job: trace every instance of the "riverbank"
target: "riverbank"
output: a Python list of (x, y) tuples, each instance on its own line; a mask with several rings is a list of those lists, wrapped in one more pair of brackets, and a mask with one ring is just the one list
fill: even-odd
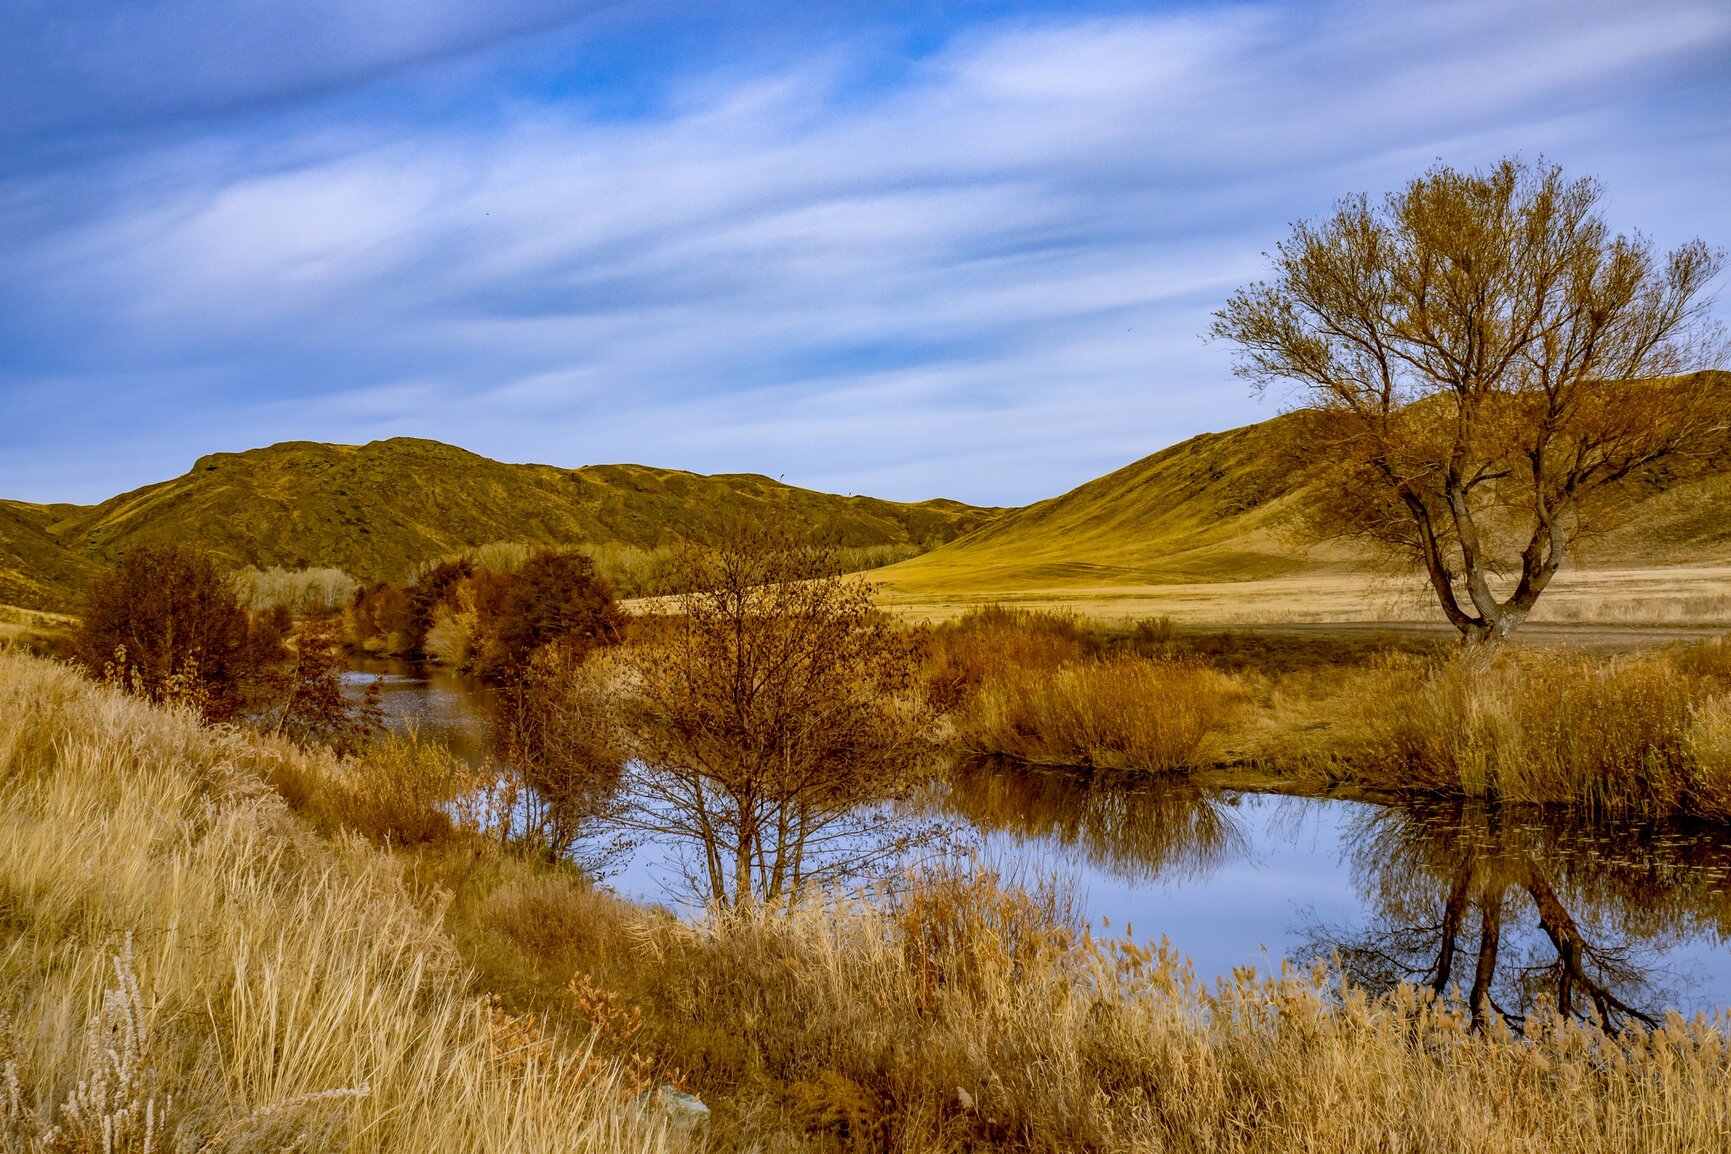
[(997, 608), (975, 612), (929, 631), (928, 692), (951, 718), (952, 741), (970, 753), (1111, 776), (1181, 771), (1232, 788), (1372, 797), (1458, 797), (1574, 809), (1590, 816), (1688, 817), (1731, 824), (1731, 647), (1722, 636), (1625, 650), (1527, 645), (1469, 661), (1440, 639), (1426, 634), (1192, 631), (1162, 619), (1109, 629), (1070, 615)]
[[(82, 1034), (130, 934), (133, 959), (120, 969), (150, 1039), (133, 1092), (141, 1119), (147, 1095), (200, 1133), (291, 1122), (328, 1150), (635, 1150), (675, 1141), (646, 1129), (629, 1091), (674, 1077), (712, 1106), (711, 1140), (721, 1148), (949, 1150), (961, 1147), (1297, 1151), (1693, 1150), (1712, 1147), (1731, 1125), (1731, 1053), (1722, 1024), (1674, 1022), (1613, 1037), (1586, 1023), (1538, 1015), (1519, 1042), (1494, 1020), (1475, 1032), (1465, 1012), (1411, 988), (1338, 999), (1307, 974), (1249, 978), (1206, 989), (1171, 952), (1077, 935), (1058, 892), (1018, 890), (988, 876), (932, 876), (885, 911), (834, 900), (790, 916), (762, 914), (683, 925), (600, 894), (569, 870), (536, 865), (436, 815), (435, 793), (368, 785), (415, 777), (420, 755), (393, 763), (388, 774), (235, 732), (208, 730), (33, 658), (0, 654), (0, 796), (6, 815), (0, 881), (11, 896), (1, 963), (25, 1105), (52, 1119), (86, 1069)], [(26, 1135), (33, 1120), (14, 1110), (7, 1136)]]

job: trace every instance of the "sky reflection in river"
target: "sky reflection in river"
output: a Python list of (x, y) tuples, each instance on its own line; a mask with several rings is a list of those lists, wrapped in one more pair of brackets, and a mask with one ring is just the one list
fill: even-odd
[[(963, 765), (920, 812), (953, 819), (984, 862), (1023, 880), (1056, 875), (1072, 887), (1097, 932), (1170, 939), (1206, 978), (1248, 964), (1267, 970), (1284, 958), (1341, 954), (1359, 981), (1407, 980), (1471, 994), (1480, 964), (1493, 963), (1483, 993), (1498, 1009), (1519, 1015), (1539, 995), (1570, 998), (1577, 1012), (1590, 1012), (1596, 992), (1636, 1013), (1712, 1011), (1731, 1004), (1731, 843), (1723, 831), (1600, 827), (1458, 805), (1399, 809), (1351, 801), (1205, 792), (1177, 778), (1125, 789), (1095, 786), (1072, 774)], [(485, 755), (485, 707), (469, 682), (408, 667), (380, 667), (384, 702), (392, 717), (476, 760)], [(690, 909), (675, 846), (642, 844), (605, 881), (625, 897)]]

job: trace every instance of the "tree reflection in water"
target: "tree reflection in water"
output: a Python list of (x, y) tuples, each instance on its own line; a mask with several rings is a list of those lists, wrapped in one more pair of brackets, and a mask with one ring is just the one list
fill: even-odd
[(1496, 1014), (1518, 1028), (1542, 996), (1565, 1016), (1597, 1017), (1614, 1029), (1633, 1020), (1653, 1025), (1662, 1006), (1678, 1004), (1677, 991), (1666, 987), (1683, 976), (1666, 972), (1655, 961), (1662, 948), (1694, 935), (1723, 941), (1731, 927), (1731, 899), (1724, 884), (1731, 867), (1731, 847), (1675, 827), (1635, 826), (1585, 828), (1558, 815), (1516, 813), (1473, 802), (1400, 809), (1377, 808), (1356, 819), (1345, 852), (1371, 921), (1359, 928), (1306, 925), (1303, 958), (1336, 962), (1353, 983), (1376, 991), (1404, 982), (1427, 986), (1441, 996), (1462, 996), (1477, 1026)]
[(1081, 854), (1086, 864), (1130, 882), (1197, 875), (1246, 849), (1246, 838), (1232, 816), (1230, 800), (1178, 778), (1128, 785), (1104, 785), (1074, 773), (1009, 767), (989, 761), (956, 765), (941, 804), (946, 811), (985, 832), (1007, 832), (1023, 839), (1047, 839)]

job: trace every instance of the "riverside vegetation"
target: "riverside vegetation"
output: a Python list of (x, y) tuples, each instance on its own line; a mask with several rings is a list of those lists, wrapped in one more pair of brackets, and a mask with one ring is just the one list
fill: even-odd
[[(690, 767), (720, 825), (707, 834), (726, 878), (710, 915), (690, 924), (600, 894), (550, 841), (550, 822), (607, 816), (593, 791), (569, 800), (520, 766), (475, 770), (436, 747), (396, 737), (335, 752), (319, 738), (208, 725), (207, 696), (141, 676), (96, 685), (37, 657), (0, 656), (0, 781), (7, 821), (7, 1142), (20, 1149), (603, 1150), (689, 1144), (641, 1096), (670, 1081), (710, 1102), (712, 1148), (1326, 1150), (1689, 1150), (1711, 1148), (1731, 1127), (1727, 1022), (1606, 1018), (1541, 1001), (1518, 1022), (1453, 999), (1445, 983), (1340, 985), (1319, 968), (1201, 983), (1176, 952), (1085, 932), (1061, 888), (1021, 887), (976, 866), (919, 868), (864, 896), (815, 869), (822, 888), (775, 888), (776, 862), (846, 813), (817, 770), (908, 739), (885, 726), (896, 719), (976, 753), (1068, 765), (1106, 778), (1266, 760), (1319, 787), (1343, 780), (1594, 808), (1723, 812), (1729, 660), (1721, 644), (1608, 660), (1509, 651), (1486, 669), (1439, 656), (1189, 635), (1160, 622), (1098, 632), (1069, 617), (992, 609), (919, 634), (888, 628), (821, 551), (767, 541), (732, 558), (701, 554), (706, 592), (619, 646), (577, 631), (534, 646), (523, 685), (541, 770), (576, 767), (579, 786), (632, 753)], [(729, 652), (761, 654), (765, 699), (734, 697)], [(648, 719), (629, 706), (649, 658), (668, 675)], [(606, 746), (597, 716), (662, 734), (662, 744)], [(847, 726), (786, 728), (786, 709), (808, 721), (878, 702)], [(547, 821), (521, 822), (511, 790), (546, 791)], [(182, 578), (217, 603), (206, 572), (181, 557)], [(1607, 736), (1588, 745), (1568, 722), (1589, 715)], [(808, 681), (855, 668), (864, 680)]]
[(687, 924), (600, 895), (571, 870), (516, 855), (462, 812), (436, 806), (459, 774), (438, 750), (398, 742), (348, 760), (242, 730), (207, 729), (187, 709), (147, 703), (39, 658), (0, 654), (0, 765), (9, 946), (0, 962), (8, 1001), (6, 1140), (15, 1149), (207, 1149), (644, 1150), (682, 1142), (633, 1105), (637, 1089), (674, 1076), (716, 1109), (708, 1140), (716, 1148), (947, 1150), (992, 1143), (1029, 1149), (1690, 1151), (1717, 1148), (1731, 1123), (1731, 1053), (1723, 1023), (1670, 1021), (1616, 1032), (1542, 1013), (1518, 1036), (1410, 986), (1377, 996), (1328, 988), (1313, 974), (1247, 975), (1205, 989), (1173, 953), (1079, 933), (1058, 894), (1020, 891), (988, 875), (944, 873), (912, 880), (889, 905), (814, 900), (789, 917), (758, 909)]
[(1274, 773), (1300, 791), (1355, 786), (1391, 794), (1455, 796), (1570, 808), (1596, 816), (1687, 815), (1731, 822), (1731, 645), (1722, 639), (1632, 654), (1599, 655), (1533, 648), (1502, 653), (1487, 667), (1421, 641), (1403, 649), (1325, 640), (1280, 645), (1250, 637), (1186, 633), (1161, 620), (1110, 630), (1061, 614), (988, 608), (933, 631), (929, 692), (951, 709), (956, 741), (969, 752), (1110, 774), (1198, 769)]

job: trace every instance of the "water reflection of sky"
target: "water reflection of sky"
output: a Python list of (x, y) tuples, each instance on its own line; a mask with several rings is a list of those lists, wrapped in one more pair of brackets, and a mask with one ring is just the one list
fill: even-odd
[(460, 756), (478, 764), (488, 753), (490, 723), (483, 697), (489, 690), (472, 679), (461, 677), (432, 667), (404, 661), (372, 659), (360, 662), (360, 668), (344, 674), (344, 690), (357, 697), (376, 685), (389, 728), (401, 732), (413, 730), (418, 736), (442, 742)]
[[(1249, 964), (1265, 971), (1301, 951), (1319, 927), (1359, 932), (1387, 913), (1364, 876), (1364, 859), (1381, 860), (1375, 822), (1393, 810), (1353, 801), (1202, 792), (1179, 785), (1120, 792), (1080, 786), (1064, 776), (975, 771), (958, 777), (943, 801), (926, 807), (967, 823), (982, 861), (1023, 882), (1054, 876), (1071, 888), (1096, 932), (1153, 941), (1166, 936), (1207, 979)], [(1731, 951), (1724, 936), (1731, 923), (1731, 841), (1722, 834), (1663, 835), (1644, 851), (1617, 833), (1572, 832), (1516, 842), (1561, 856), (1544, 859), (1590, 940), (1605, 941), (1622, 927), (1643, 968), (1652, 973), (1651, 995), (1689, 1013), (1731, 1006)], [(476, 760), (486, 753), (486, 710), (472, 682), (383, 663), (355, 677), (354, 690), (377, 678), (387, 712), (397, 726), (411, 725)], [(604, 883), (625, 897), (688, 911), (693, 908), (679, 846), (646, 842), (612, 862)], [(1511, 913), (1505, 960), (1514, 966), (1547, 950), (1533, 916)], [(1420, 862), (1461, 842), (1441, 836), (1442, 851), (1427, 846), (1432, 823), (1403, 817)], [(1657, 904), (1632, 907), (1618, 894), (1653, 886)], [(1398, 863), (1378, 885), (1403, 884)]]
[(1138, 940), (1166, 939), (1192, 958), (1201, 974), (1226, 974), (1235, 966), (1253, 965), (1265, 970), (1271, 961), (1292, 952), (1295, 918), (1306, 909), (1331, 920), (1349, 916), (1358, 908), (1339, 853), (1341, 831), (1355, 803), (1240, 795), (1228, 807), (1243, 838), (1223, 861), (1146, 880), (1128, 880), (1089, 862), (1085, 853), (1051, 839), (1031, 839), (996, 831), (984, 837), (988, 859), (1008, 870), (1049, 871), (1073, 884), (1097, 932), (1122, 934), (1130, 929)]

